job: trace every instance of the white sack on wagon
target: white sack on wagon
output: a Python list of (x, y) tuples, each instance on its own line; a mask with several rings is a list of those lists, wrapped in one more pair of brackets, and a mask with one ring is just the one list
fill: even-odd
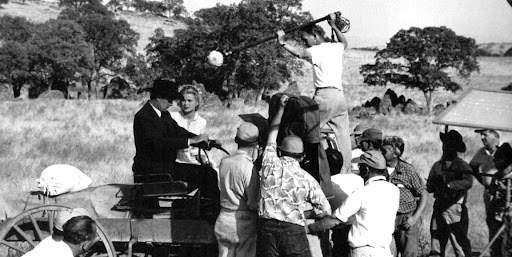
[(92, 184), (92, 180), (85, 174), (75, 167), (70, 165), (60, 164), (55, 164), (57, 165), (52, 165), (43, 170), (40, 177), (37, 181), (38, 182), (38, 186), (44, 193), (48, 195), (53, 196), (59, 195), (64, 193), (80, 191), (87, 188)]

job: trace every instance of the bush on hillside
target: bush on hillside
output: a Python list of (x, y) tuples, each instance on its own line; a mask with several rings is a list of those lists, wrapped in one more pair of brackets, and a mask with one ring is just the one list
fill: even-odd
[(167, 9), (163, 2), (154, 1), (136, 0), (135, 0), (133, 4), (133, 6), (136, 10), (144, 12), (149, 12), (156, 15), (159, 15), (166, 11)]
[(476, 50), (476, 54), (477, 56), (490, 57), (497, 57), (501, 55), (495, 53), (491, 53), (491, 52), (485, 49), (479, 48)]

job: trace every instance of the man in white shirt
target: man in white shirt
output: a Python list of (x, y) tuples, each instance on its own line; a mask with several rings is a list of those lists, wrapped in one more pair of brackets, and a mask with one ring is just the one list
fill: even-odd
[(344, 161), (341, 173), (350, 173), (351, 148), (350, 139), (348, 111), (348, 104), (343, 92), (342, 83), (342, 75), (343, 69), (342, 60), (344, 51), (349, 44), (343, 34), (335, 24), (336, 14), (330, 13), (328, 22), (332, 29), (336, 35), (338, 42), (326, 42), (324, 38), (324, 31), (317, 25), (307, 26), (301, 30), (301, 38), (307, 47), (307, 49), (287, 43), (285, 40), (285, 33), (281, 30), (277, 32), (278, 38), (278, 42), (289, 52), (298, 58), (305, 59), (313, 65), (313, 78), (315, 91), (314, 100), (318, 103), (320, 116), (320, 128), (324, 127), (326, 124), (333, 130)]
[(353, 159), (353, 162), (360, 163), (361, 174), (367, 174), (365, 186), (357, 190), (347, 197), (347, 198), (340, 208), (336, 209), (331, 216), (324, 217), (323, 219), (308, 226), (308, 231), (315, 232), (333, 227), (339, 224), (352, 224), (348, 239), (351, 249), (350, 257), (371, 256), (392, 256), (389, 247), (391, 243), (395, 222), (395, 218), (399, 204), (399, 189), (395, 186), (387, 181), (384, 175), (386, 171), (386, 162), (384, 157), (381, 152), (371, 150), (366, 152), (361, 157)]
[(52, 235), (44, 239), (33, 249), (29, 252), (23, 255), (22, 257), (42, 257), (49, 256), (47, 257), (60, 256), (73, 256), (71, 248), (64, 242), (64, 231), (63, 227), (66, 222), (75, 217), (84, 216), (89, 217), (89, 213), (85, 209), (81, 208), (74, 208), (76, 209), (59, 211), (56, 217)]

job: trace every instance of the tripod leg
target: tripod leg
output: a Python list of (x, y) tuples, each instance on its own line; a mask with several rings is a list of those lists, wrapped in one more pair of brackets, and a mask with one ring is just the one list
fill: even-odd
[(496, 240), (505, 229), (506, 225), (504, 224), (503, 224), (498, 231), (485, 247), (482, 251), (478, 257), (483, 257), (484, 255), (489, 249)]

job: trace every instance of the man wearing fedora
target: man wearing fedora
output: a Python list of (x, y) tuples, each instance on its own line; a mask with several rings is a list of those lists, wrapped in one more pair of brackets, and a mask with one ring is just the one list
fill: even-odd
[(305, 209), (307, 203), (313, 207), (313, 212), (318, 216), (331, 214), (331, 208), (318, 182), (304, 170), (300, 167), (299, 163), (302, 159), (304, 150), (303, 143), (299, 137), (291, 135), (284, 138), (277, 148), (277, 137), (279, 128), (288, 96), (284, 95), (280, 99), (280, 106), (270, 125), (266, 148), (263, 154), (262, 168), (260, 172), (259, 224), (258, 228), (257, 245), (257, 255), (270, 257), (277, 256), (299, 256), (310, 257), (311, 253), (305, 230), (306, 220)]
[(395, 223), (395, 218), (399, 205), (399, 199), (400, 191), (396, 186), (387, 181), (385, 176), (386, 170), (386, 161), (383, 155), (380, 151), (370, 150), (364, 153), (359, 157), (353, 159), (352, 162), (359, 163), (359, 167), (361, 171), (359, 175), (363, 176), (366, 182), (364, 186), (356, 190), (348, 196), (342, 205), (330, 215), (308, 226), (307, 230), (311, 232), (316, 232), (331, 228), (340, 224), (351, 225), (348, 241), (350, 246), (350, 257), (383, 256), (391, 256), (390, 246)]
[(147, 177), (136, 175), (159, 174), (170, 174), (175, 166), (178, 149), (183, 149), (192, 144), (208, 140), (207, 135), (197, 135), (190, 133), (185, 129), (179, 126), (171, 117), (167, 109), (172, 106), (174, 101), (181, 99), (182, 95), (178, 91), (178, 85), (174, 82), (167, 80), (155, 80), (151, 89), (150, 99), (135, 115), (133, 128), (135, 141), (136, 152), (132, 169), (134, 173), (134, 183), (140, 183), (146, 181)]
[(469, 223), (468, 211), (465, 205), (466, 201), (467, 191), (472, 187), (472, 170), (468, 163), (459, 158), (459, 153), (466, 152), (466, 146), (462, 138), (461, 134), (454, 130), (451, 130), (447, 133), (440, 133), (443, 153), (441, 159), (434, 163), (429, 174), (427, 182), (427, 191), (434, 194), (435, 199), (431, 223), (431, 254), (445, 256), (446, 245), (449, 239), (453, 247), (456, 256), (471, 256), (472, 252), (470, 242), (467, 236)]
[(243, 122), (237, 129), (235, 140), (238, 146), (238, 150), (233, 154), (221, 160), (219, 168), (219, 177), (220, 199), (221, 210), (215, 224), (215, 234), (217, 239), (219, 251), (219, 257), (256, 257), (256, 242), (257, 228), (259, 187), (258, 174), (258, 170), (253, 162), (258, 158), (258, 148), (259, 130), (254, 124), (247, 122)]

